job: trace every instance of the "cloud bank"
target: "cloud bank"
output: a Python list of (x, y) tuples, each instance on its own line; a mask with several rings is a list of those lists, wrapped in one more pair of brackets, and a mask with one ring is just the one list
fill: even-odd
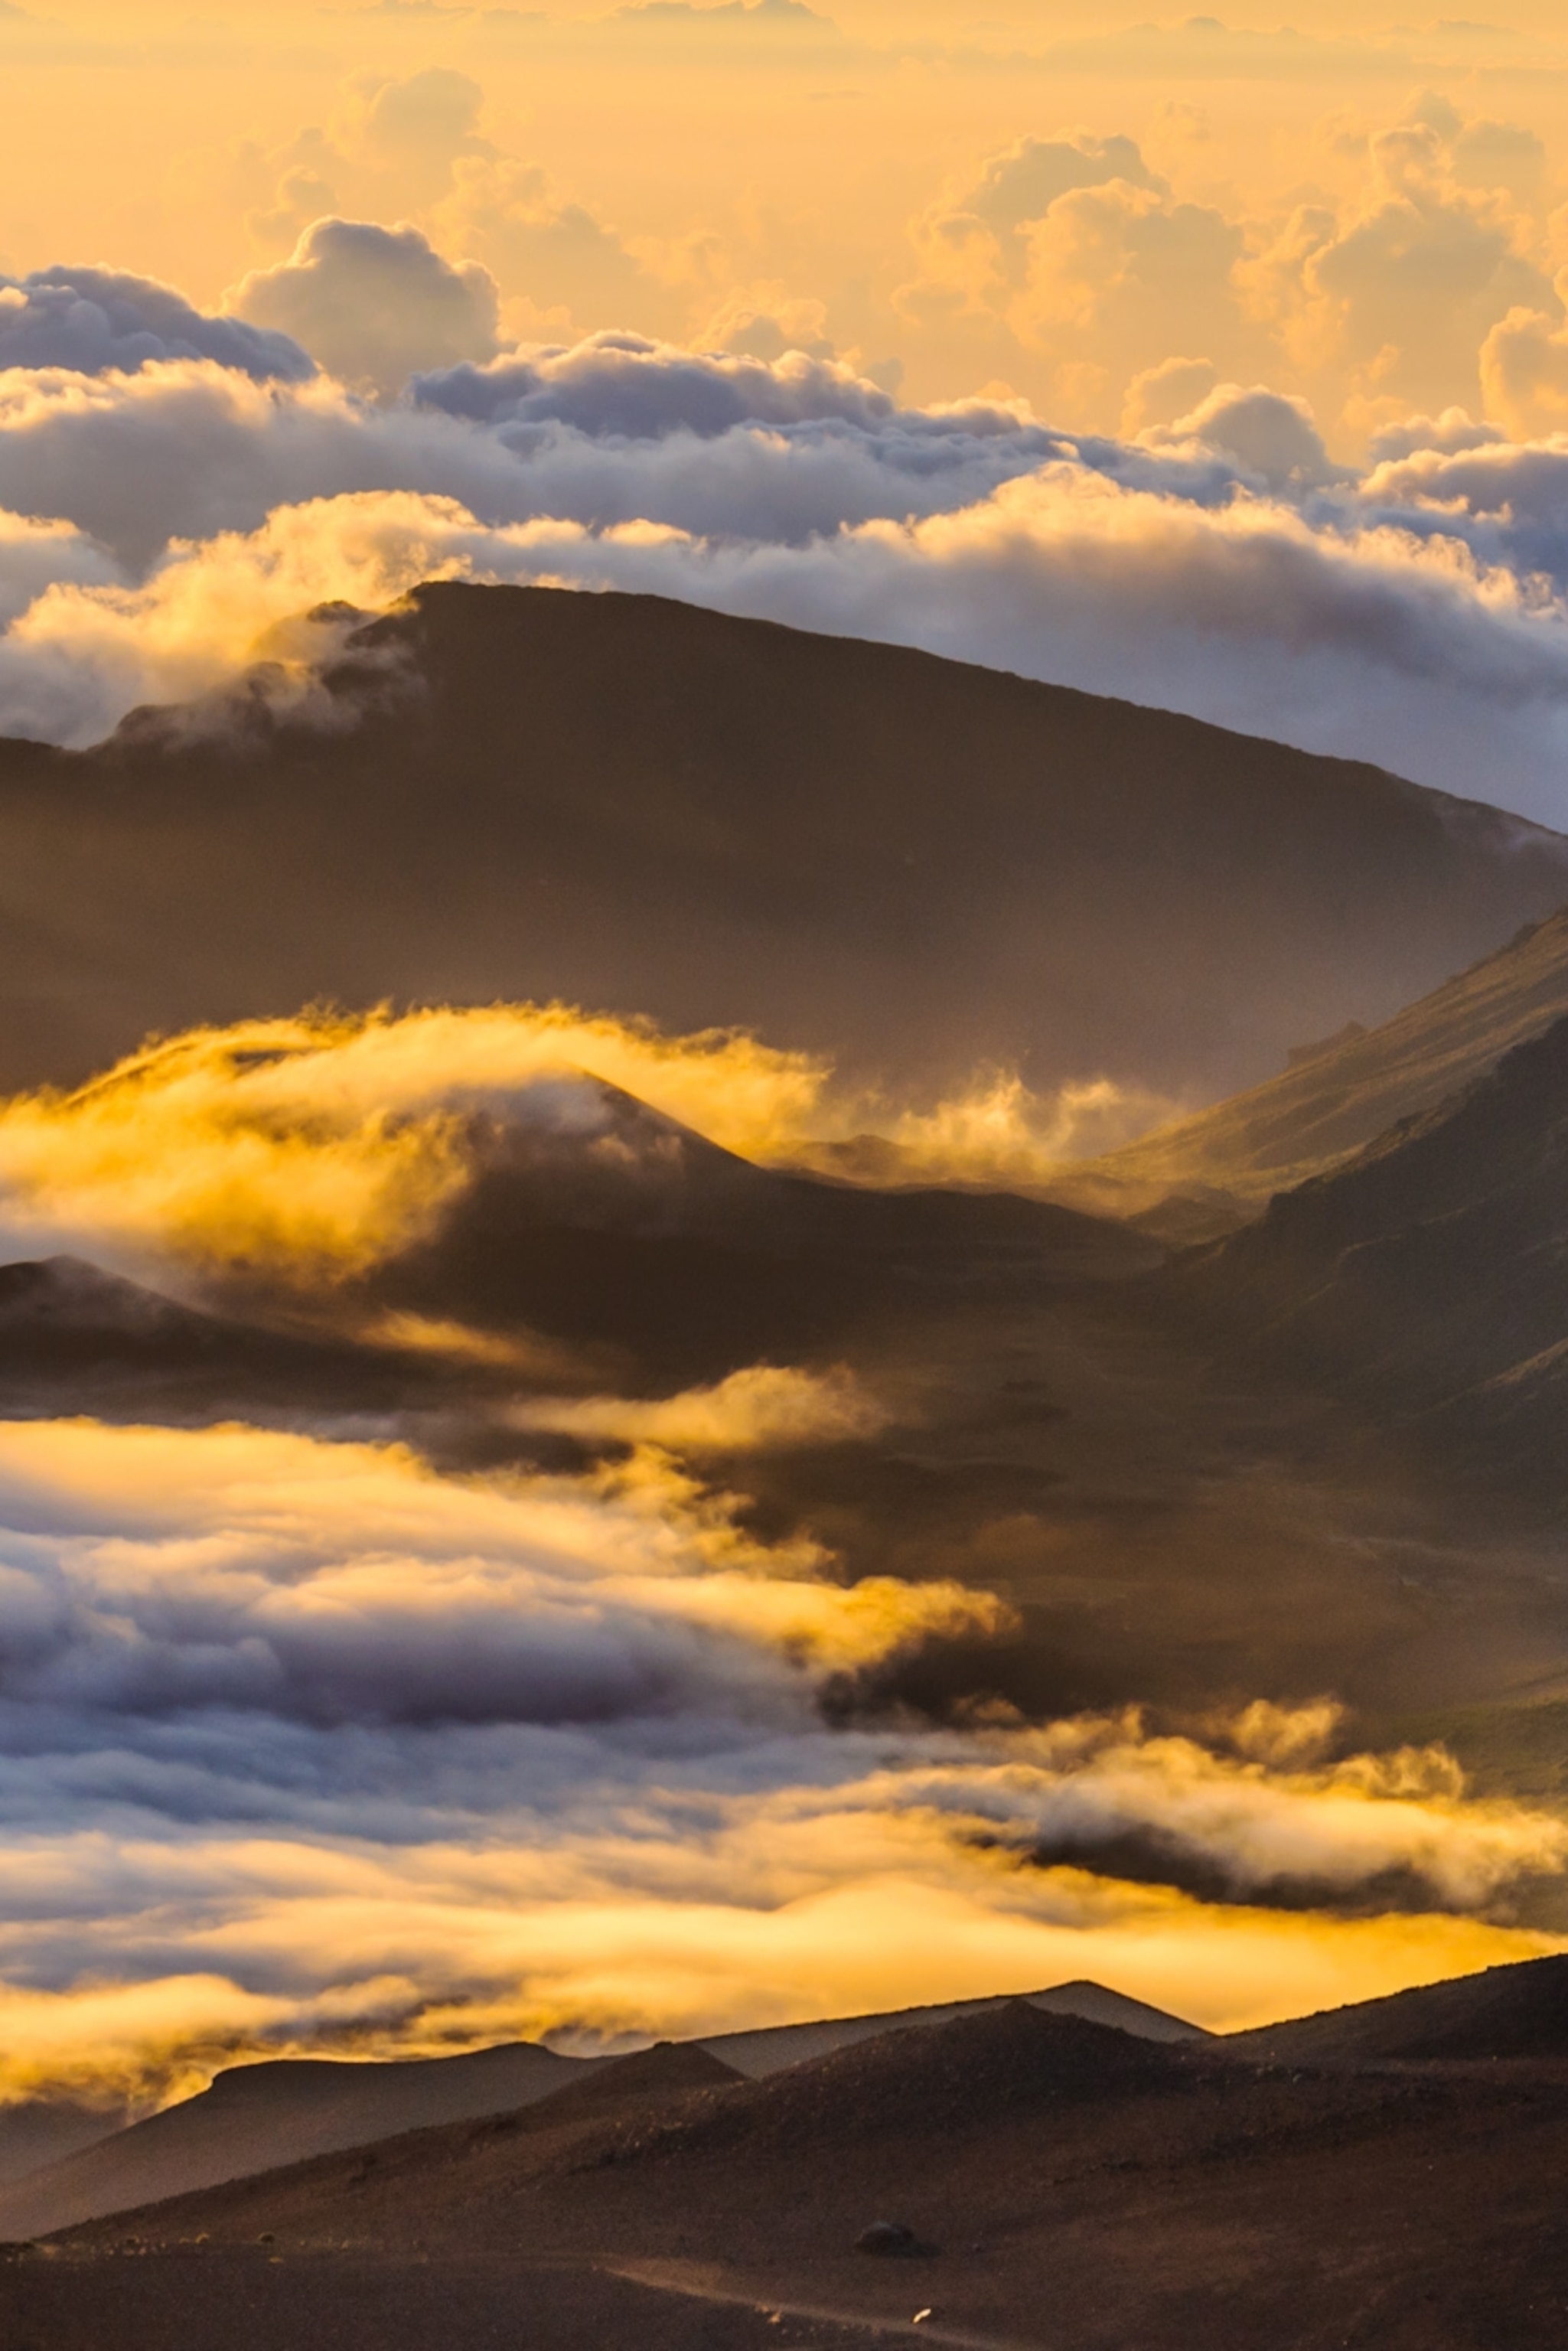
[(1054, 434), (1014, 403), (909, 411), (836, 360), (689, 352), (622, 334), (416, 374), (399, 401), (362, 400), (330, 378), (267, 382), (210, 360), (152, 360), (130, 374), (17, 369), (0, 378), (0, 568), (13, 617), (0, 639), (0, 727), (73, 744), (98, 739), (137, 702), (197, 695), (236, 675), (270, 629), (323, 600), (382, 605), (424, 577), (443, 575), (654, 591), (802, 626), (888, 640), (1180, 709), (1319, 749), (1365, 755), (1419, 778), (1548, 817), (1568, 815), (1561, 781), (1568, 666), (1568, 455), (1550, 442), (1514, 444), (1451, 417), (1410, 424), (1358, 475), (1330, 462), (1303, 402), (1255, 387), (1215, 384), (1187, 411), (1122, 442)]
[[(954, 1585), (835, 1582), (810, 1546), (761, 1547), (661, 1448), (583, 1477), (443, 1477), (400, 1447), (257, 1430), (112, 1428), (81, 1421), (0, 1426), (0, 1632), (9, 1664), (0, 1707), (0, 2096), (58, 2085), (166, 2093), (230, 2052), (330, 2043), (381, 2050), (459, 2047), (507, 2032), (665, 2032), (1093, 1973), (1227, 2023), (1554, 1945), (1506, 1925), (1508, 1889), (1565, 1865), (1568, 1834), (1550, 1816), (1471, 1800), (1440, 1751), (1333, 1758), (1333, 1709), (1254, 1709), (1207, 1736), (1153, 1736), (1135, 1715), (945, 1732), (894, 1719), (827, 1728), (822, 1688), (911, 1646), (1005, 1630), (1000, 1604)], [(1131, 1840), (1165, 1857), (1164, 1882), (1129, 1883), (1095, 1857)], [(1224, 1900), (1180, 1890), (1194, 1872), (1228, 1889)]]

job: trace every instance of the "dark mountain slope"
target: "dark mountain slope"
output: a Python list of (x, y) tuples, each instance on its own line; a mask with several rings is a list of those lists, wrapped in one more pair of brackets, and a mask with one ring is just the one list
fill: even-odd
[[(1011, 2005), (1006, 1995), (988, 1999), (735, 2032), (708, 2038), (701, 2045), (749, 2078), (760, 2079), (790, 2065), (893, 2032), (934, 2025)], [(1030, 2006), (1048, 2013), (1082, 2018), (1133, 2036), (1163, 2043), (1200, 2042), (1209, 2037), (1202, 2027), (1084, 1979), (1019, 1997)]]
[(1341, 1170), (1274, 1198), (1261, 1221), (1162, 1278), (1167, 1298), (1243, 1343), (1256, 1361), (1322, 1384), (1518, 1491), (1553, 1504), (1568, 1494), (1568, 1019), (1513, 1050), (1458, 1098), (1395, 1128)]
[(1250, 2061), (1287, 2064), (1354, 2064), (1385, 2061), (1568, 2059), (1568, 1959), (1553, 1957), (1490, 1969), (1480, 1973), (1226, 2037), (1222, 2047)]
[(1125, 1278), (1158, 1261), (1159, 1248), (1126, 1228), (1052, 1204), (995, 1194), (933, 1190), (878, 1192), (757, 1168), (596, 1079), (572, 1081), (573, 1113), (559, 1132), (528, 1120), (474, 1133), (470, 1180), (434, 1232), (379, 1268), (349, 1297), (353, 1311), (416, 1313), (507, 1333), (524, 1330), (570, 1349), (609, 1351), (601, 1358), (622, 1381), (708, 1379), (758, 1360), (840, 1352), (894, 1314), (929, 1316), (999, 1295), (1037, 1295), (1067, 1283)]
[(283, 2060), (220, 2072), (207, 2090), (0, 2189), (0, 2238), (21, 2239), (64, 2227), (88, 2216), (178, 2195), (256, 2171), (432, 2125), (515, 2109), (587, 2079), (601, 2061), (567, 2058), (537, 2044), (517, 2043), (447, 2059), (361, 2064), (320, 2060)]
[(22, 1417), (87, 1411), (106, 1418), (147, 1417), (211, 1421), (240, 1409), (309, 1416), (312, 1412), (382, 1409), (442, 1391), (436, 1367), (382, 1350), (275, 1331), (193, 1309), (76, 1258), (58, 1256), (0, 1265), (0, 1412)]
[(0, 997), (6, 1005), (0, 1084), (84, 1071), (153, 1028), (297, 1007), (308, 999), (569, 998), (687, 1028), (737, 1021), (909, 1085), (950, 1084), (985, 1061), (1017, 1061), (1035, 1084), (1102, 1071), (1212, 1096), (1263, 1076), (1301, 1036), (1385, 1017), (1568, 896), (1568, 849), (1554, 835), (1354, 764), (1315, 758), (1184, 719), (913, 653), (726, 618), (659, 599), (439, 584), (363, 632), (327, 671), (329, 715), (143, 714), (91, 753), (0, 745)]
[(1135, 1216), (1171, 1199), (1218, 1191), (1234, 1204), (1233, 1222), (1260, 1208), (1270, 1197), (1343, 1162), (1401, 1121), (1435, 1108), (1488, 1071), (1506, 1051), (1568, 1015), (1568, 912), (1528, 927), (1508, 944), (1373, 1030), (1359, 1029), (1293, 1052), (1286, 1070), (1270, 1081), (1073, 1170), (1073, 1197), (1113, 1214)]
[[(538, 2351), (578, 2351), (570, 2308), (593, 2308), (605, 2273), (662, 2291), (635, 2338), (657, 2351), (747, 2344), (746, 2317), (761, 2313), (776, 2341), (834, 2340), (826, 2325), (865, 2321), (870, 2342), (929, 2327), (932, 2340), (1055, 2351), (1169, 2351), (1376, 2344), (1392, 2351), (1498, 2351), (1502, 2344), (1554, 2340), (1568, 2312), (1568, 2245), (1560, 2222), (1560, 2173), (1568, 2141), (1568, 2088), (1551, 2069), (1306, 2070), (1153, 2043), (1016, 2004), (926, 2030), (894, 2032), (753, 2083), (688, 2087), (567, 2128), (549, 2116), (573, 2092), (515, 2117), (392, 2141), (100, 2221), (0, 2271), (0, 2302), (74, 2350), (89, 2313), (207, 2308), (215, 2279), (226, 2281), (244, 2351), (267, 2340), (250, 2314), (293, 2308), (298, 2336), (345, 2351), (461, 2351), (525, 2339)], [(905, 2258), (869, 2260), (856, 2242), (873, 2221), (900, 2224)], [(364, 2292), (377, 2267), (399, 2270), (411, 2287), (404, 2314)], [(432, 2334), (424, 2283), (444, 2286), (445, 2329)]]

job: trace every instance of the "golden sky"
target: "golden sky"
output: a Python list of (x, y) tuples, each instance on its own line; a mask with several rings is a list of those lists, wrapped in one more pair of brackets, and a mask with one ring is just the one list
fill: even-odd
[[(1200, 379), (1134, 393), (1134, 380), (1175, 358), (1311, 397), (1332, 446), (1350, 453), (1374, 426), (1413, 407), (1481, 406), (1480, 348), (1511, 308), (1562, 313), (1552, 281), (1567, 251), (1558, 211), (1568, 190), (1568, 38), (1548, 8), (1512, 10), (1506, 23), (1378, 26), (1356, 8), (1313, 8), (1296, 30), (1201, 17), (1119, 29), (1103, 8), (755, 10), (473, 8), (384, 0), (380, 7), (99, 7), (59, 3), (0, 19), (8, 130), (0, 162), (0, 266), (99, 260), (170, 279), (207, 308), (254, 267), (277, 263), (319, 210), (421, 225), (444, 254), (492, 270), (513, 333), (565, 337), (610, 325), (727, 341), (758, 316), (878, 370), (901, 362), (904, 392), (927, 402), (1003, 383), (1067, 427), (1172, 421)], [(1018, 167), (1019, 143), (1070, 141), (1090, 153), (1075, 169)], [(1490, 398), (1520, 417), (1541, 405), (1494, 363)]]

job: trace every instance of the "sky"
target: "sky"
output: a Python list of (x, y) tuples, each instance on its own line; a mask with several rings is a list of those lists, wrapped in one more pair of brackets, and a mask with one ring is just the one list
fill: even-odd
[[(1361, 6), (1135, 23), (1100, 6), (707, 5), (114, 7), (0, 0), (0, 732), (89, 745), (138, 704), (207, 693), (263, 655), (290, 670), (289, 622), (325, 598), (376, 608), (431, 575), (635, 589), (960, 655), (1354, 756), (1568, 827), (1568, 29), (1542, 5), (1489, 20), (1379, 24)], [(1094, 1976), (1216, 2025), (1248, 2023), (1559, 1944), (1517, 1922), (1511, 1890), (1568, 1865), (1556, 1818), (1469, 1794), (1440, 1751), (1347, 1755), (1332, 1704), (1251, 1702), (1176, 1736), (1124, 1717), (830, 1731), (821, 1704), (831, 1677), (1005, 1624), (1005, 1603), (955, 1585), (844, 1584), (810, 1547), (762, 1543), (686, 1460), (716, 1425), (744, 1451), (874, 1426), (880, 1400), (777, 1366), (695, 1396), (557, 1402), (555, 1425), (624, 1437), (614, 1470), (491, 1479), (439, 1472), (392, 1431), (0, 1425), (0, 2101), (51, 2090), (169, 2096), (235, 2051), (445, 2048), (528, 2031), (586, 2036), (694, 2031)], [(306, 1272), (371, 1262), (457, 1183), (446, 1113), (458, 1082), (526, 1094), (563, 1040), (504, 1013), (446, 1033), (394, 1025), (276, 1039), (197, 1038), (122, 1072), (87, 1102), (0, 1105), (6, 1255), (68, 1246), (193, 1297), (242, 1249)], [(607, 1025), (571, 1041), (577, 1061), (738, 1148), (799, 1127), (820, 1080), (786, 1055)], [(1204, 1899), (1030, 1858), (1124, 1833), (1168, 1837), (1228, 1890)]]

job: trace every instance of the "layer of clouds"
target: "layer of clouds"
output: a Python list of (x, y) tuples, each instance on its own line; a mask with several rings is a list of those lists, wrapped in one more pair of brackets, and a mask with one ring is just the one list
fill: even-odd
[[(1390, 471), (1374, 477), (1377, 501), (1330, 499), (1322, 512), (1247, 488), (1235, 465), (1197, 449), (1168, 463), (1135, 450), (1117, 475), (1073, 455), (1015, 472), (992, 492), (945, 511), (952, 474), (925, 475), (930, 511), (910, 522), (878, 517), (828, 533), (765, 537), (714, 528), (714, 509), (807, 508), (839, 476), (885, 504), (906, 481), (869, 450), (812, 439), (800, 458), (778, 432), (608, 446), (556, 432), (521, 464), (489, 435), (399, 415), (389, 437), (337, 406), (294, 407), (273, 436), (279, 403), (268, 402), (252, 486), (244, 482), (245, 422), (231, 384), (211, 387), (170, 385), (175, 413), (199, 403), (243, 462), (235, 475), (212, 476), (220, 501), (257, 496), (295, 432), (321, 471), (350, 454), (407, 472), (436, 472), (448, 451), (479, 504), (495, 483), (498, 503), (572, 502), (600, 491), (664, 513), (601, 527), (573, 519), (484, 524), (467, 504), (425, 493), (362, 493), (278, 507), (263, 528), (172, 549), (141, 586), (79, 587), (92, 549), (61, 540), (62, 575), (0, 637), (0, 713), (7, 731), (89, 743), (138, 702), (184, 698), (234, 677), (277, 624), (329, 598), (374, 608), (430, 576), (542, 581), (659, 593), (808, 628), (894, 642), (1181, 710), (1316, 749), (1369, 757), (1419, 779), (1560, 820), (1568, 647), (1561, 590), (1513, 559), (1522, 545), (1561, 561), (1556, 453), (1482, 452), (1433, 463), (1511, 473), (1521, 500), (1508, 515), (1398, 505)], [(64, 446), (104, 436), (123, 445), (119, 402), (89, 414), (75, 400), (55, 454), (63, 496), (119, 504), (128, 477), (110, 467), (65, 482)], [(710, 519), (706, 530), (664, 519), (695, 507)], [(996, 460), (978, 438), (964, 451), (977, 471)], [(188, 487), (171, 443), (162, 451), (172, 476)], [(131, 444), (154, 419), (131, 417)]]
[[(810, 1547), (763, 1550), (661, 1449), (583, 1478), (444, 1478), (397, 1446), (257, 1431), (108, 1428), (79, 1421), (0, 1426), (0, 1629), (9, 1665), (0, 1711), (0, 2096), (47, 2084), (183, 2082), (205, 2053), (349, 2037), (363, 2047), (455, 2046), (517, 2030), (671, 2031), (1097, 1974), (1215, 2022), (1235, 2022), (1550, 1946), (1507, 1925), (1509, 1889), (1564, 1866), (1568, 1835), (1555, 1818), (1471, 1799), (1439, 1750), (1335, 1757), (1333, 1708), (1254, 1708), (1203, 1736), (1153, 1735), (1135, 1716), (942, 1731), (894, 1721), (829, 1730), (817, 1706), (822, 1685), (910, 1645), (1004, 1628), (998, 1604), (949, 1585), (833, 1582)], [(1166, 1883), (1132, 1886), (1094, 1866), (1097, 1853), (1130, 1842), (1165, 1859)], [(1176, 1890), (1195, 1872), (1229, 1891), (1219, 1902)]]
[(9, 626), (0, 639), (0, 729), (78, 744), (98, 739), (135, 703), (202, 694), (242, 669), (267, 632), (323, 600), (381, 605), (431, 573), (646, 590), (807, 626), (894, 641), (1180, 709), (1315, 748), (1371, 757), (1420, 779), (1561, 818), (1568, 458), (1549, 444), (1517, 444), (1454, 409), (1386, 428), (1364, 470), (1333, 463), (1306, 402), (1256, 381), (1223, 380), (1208, 360), (1167, 361), (1138, 381), (1133, 440), (1061, 434), (1013, 402), (912, 409), (839, 360), (819, 355), (695, 351), (620, 332), (423, 369), (392, 400), (392, 350), (473, 330), (476, 351), (491, 349), (493, 316), (465, 278), (415, 235), (331, 221), (306, 240), (305, 257), (248, 281), (256, 302), (361, 266), (435, 288), (432, 319), (398, 290), (333, 313), (362, 371), (383, 370), (376, 399), (361, 398), (329, 376), (269, 383), (209, 360), (152, 360), (126, 374), (39, 367), (0, 373), (0, 502)]
[(300, 344), (270, 322), (251, 324), (237, 317), (202, 315), (174, 289), (130, 274), (99, 268), (56, 267), (37, 270), (22, 278), (0, 277), (0, 371), (57, 369), (91, 375), (138, 369), (158, 360), (205, 360), (259, 381), (301, 381), (315, 373), (313, 362)]
[[(297, 1307), (326, 1313), (335, 1290), (430, 1234), (498, 1150), (541, 1189), (559, 1182), (612, 1222), (668, 1216), (682, 1180), (681, 1130), (764, 1165), (809, 1165), (873, 1136), (894, 1146), (902, 1177), (1050, 1187), (1068, 1163), (1127, 1140), (1176, 1110), (1171, 1101), (1099, 1079), (1036, 1096), (1016, 1073), (983, 1070), (965, 1093), (919, 1108), (837, 1080), (830, 1064), (736, 1030), (670, 1036), (642, 1021), (528, 1004), (247, 1021), (155, 1041), (75, 1093), (20, 1096), (0, 1106), (0, 1245), (15, 1253), (75, 1253), (184, 1293), (246, 1270), (295, 1289)], [(881, 1423), (873, 1399), (780, 1369), (645, 1407), (587, 1399), (528, 1423), (585, 1435), (727, 1449), (817, 1434), (865, 1435)], [(511, 1360), (466, 1329), (401, 1318), (374, 1335), (400, 1347)]]

